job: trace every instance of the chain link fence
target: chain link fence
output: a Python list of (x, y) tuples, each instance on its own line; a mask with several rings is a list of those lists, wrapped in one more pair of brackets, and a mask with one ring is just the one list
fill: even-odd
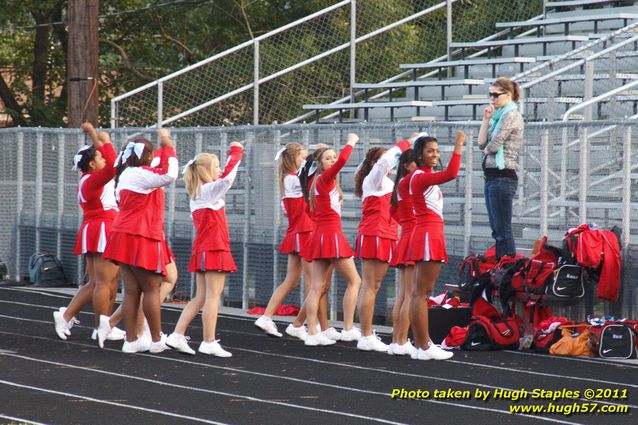
[[(399, 64), (409, 62), (426, 62), (446, 55), (446, 31), (447, 13), (446, 2), (438, 0), (377, 0), (355, 1), (345, 0), (316, 13), (303, 21), (258, 37), (191, 67), (115, 99), (112, 104), (112, 127), (139, 127), (153, 125), (160, 121), (175, 126), (225, 126), (261, 123), (287, 122), (304, 119), (303, 104), (326, 103), (350, 96), (351, 82), (378, 82), (401, 75)], [(453, 39), (465, 41), (479, 40), (495, 32), (494, 22), (524, 20), (543, 14), (543, 0), (489, 1), (456, 0), (452, 2)], [(357, 72), (351, 75), (351, 60)], [(351, 49), (353, 40), (357, 48)]]
[[(483, 252), (492, 242), (484, 201), (480, 151), (476, 147), (477, 123), (433, 123), (418, 127), (413, 124), (384, 123), (354, 125), (306, 125), (173, 129), (177, 152), (182, 163), (202, 151), (216, 153), (224, 163), (229, 143), (236, 140), (246, 143), (246, 153), (235, 182), (226, 199), (226, 208), (231, 238), (231, 250), (240, 271), (229, 275), (223, 300), (225, 305), (245, 308), (266, 304), (275, 286), (283, 280), (286, 270), (286, 257), (276, 250), (288, 224), (280, 208), (274, 155), (281, 146), (294, 140), (312, 148), (320, 141), (340, 149), (348, 132), (356, 132), (362, 138), (340, 178), (344, 193), (343, 226), (350, 243), (354, 242), (360, 215), (361, 201), (354, 196), (354, 171), (368, 148), (375, 146), (386, 146), (417, 131), (428, 131), (439, 139), (444, 165), (449, 159), (456, 130), (464, 130), (469, 136), (459, 177), (443, 186), (447, 245), (450, 261), (443, 269), (435, 291), (442, 291), (446, 283), (455, 283), (460, 260), (470, 252)], [(519, 186), (515, 203), (513, 225), (518, 248), (531, 249), (533, 241), (546, 234), (554, 244), (560, 244), (565, 230), (584, 222), (594, 222), (607, 230), (616, 224), (623, 229), (624, 265), (621, 301), (617, 304), (597, 303), (594, 307), (597, 312), (636, 315), (638, 308), (638, 269), (634, 260), (638, 255), (638, 201), (635, 189), (638, 177), (638, 125), (633, 122), (603, 122), (578, 123), (529, 123), (526, 128), (526, 143), (520, 157)], [(72, 255), (76, 233), (81, 221), (76, 192), (78, 177), (71, 169), (71, 159), (85, 138), (76, 131), (63, 129), (0, 129), (0, 184), (3, 188), (3, 201), (0, 206), (0, 260), (5, 261), (12, 276), (24, 279), (28, 276), (27, 261), (32, 252), (55, 252), (63, 262), (67, 276), (73, 282), (81, 282), (84, 268), (81, 258)], [(166, 234), (175, 253), (180, 274), (175, 294), (176, 298), (189, 299), (194, 278), (186, 271), (194, 232), (183, 180), (179, 180), (166, 189)], [(391, 268), (377, 298), (376, 314), (381, 322), (390, 318), (397, 276)], [(339, 318), (345, 283), (336, 275), (329, 295), (332, 318)], [(156, 141), (155, 134), (147, 129), (118, 129), (110, 131), (114, 144), (119, 147), (135, 133)], [(299, 305), (301, 289), (289, 296), (287, 302)]]

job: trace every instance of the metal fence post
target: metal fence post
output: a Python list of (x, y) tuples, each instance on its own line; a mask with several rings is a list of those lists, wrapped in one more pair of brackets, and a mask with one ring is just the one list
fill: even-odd
[[(244, 185), (245, 190), (244, 211), (243, 247), (242, 288), (242, 309), (248, 309), (250, 300), (249, 293), (248, 269), (249, 254), (248, 250), (251, 214), (251, 180), (250, 173), (246, 173)], [(253, 156), (251, 150), (255, 136), (254, 132), (250, 131), (246, 135), (245, 153), (247, 154), (248, 160), (246, 164), (249, 169), (248, 162), (254, 163)]]
[(255, 39), (254, 42), (254, 66), (253, 70), (254, 72), (253, 95), (253, 125), (259, 125), (259, 91), (260, 69), (260, 44), (259, 40)]
[(35, 251), (40, 252), (40, 231), (42, 212), (43, 182), (43, 148), (44, 138), (42, 133), (42, 129), (37, 129), (36, 138), (36, 166), (35, 189), (34, 198), (35, 196)]
[(541, 140), (540, 182), (540, 236), (547, 235), (548, 225), (548, 191), (549, 183), (548, 179), (549, 175), (549, 130), (544, 128)]
[(350, 76), (349, 80), (350, 84), (350, 101), (354, 103), (354, 91), (353, 86), (356, 81), (356, 26), (357, 22), (356, 17), (356, 0), (351, 0), (350, 17)]
[(57, 147), (58, 152), (57, 159), (57, 214), (58, 212), (57, 221), (57, 231), (56, 254), (58, 258), (62, 258), (62, 230), (64, 207), (65, 167), (65, 134), (59, 132)]
[[(273, 293), (277, 287), (279, 282), (278, 251), (277, 243), (278, 241), (278, 235), (281, 219), (280, 209), (277, 205), (279, 199), (281, 199), (282, 194), (280, 193), (278, 169), (279, 164), (275, 163), (273, 168), (274, 174), (275, 197), (274, 199), (275, 205), (273, 209), (273, 285)], [(275, 129), (273, 133), (274, 142), (273, 146), (274, 148), (273, 159), (280, 148), (281, 140), (281, 132), (279, 129)]]
[(16, 240), (15, 253), (16, 257), (15, 270), (15, 277), (17, 281), (21, 281), (21, 267), (22, 263), (21, 258), (21, 231), (20, 231), (24, 200), (24, 178), (23, 174), (24, 166), (24, 131), (17, 131), (17, 139), (16, 184), (17, 195), (16, 216)]
[(580, 144), (579, 167), (580, 171), (579, 176), (579, 223), (582, 224), (587, 222), (587, 197), (589, 177), (590, 170), (589, 167), (589, 152), (588, 127), (580, 127)]
[(158, 93), (157, 114), (157, 127), (160, 128), (162, 127), (163, 123), (163, 81), (160, 80), (158, 83), (158, 89), (157, 87)]
[[(170, 247), (173, 239), (173, 232), (175, 216), (176, 190), (176, 181), (173, 181), (168, 187), (168, 201), (167, 206), (168, 208), (166, 220), (166, 239)], [(176, 146), (178, 142), (177, 135), (173, 134), (172, 137)]]
[(474, 128), (469, 128), (469, 137), (467, 138), (466, 155), (465, 203), (464, 216), (464, 234), (463, 257), (469, 255), (472, 232), (472, 219), (473, 205), (472, 201), (473, 197), (473, 154)]

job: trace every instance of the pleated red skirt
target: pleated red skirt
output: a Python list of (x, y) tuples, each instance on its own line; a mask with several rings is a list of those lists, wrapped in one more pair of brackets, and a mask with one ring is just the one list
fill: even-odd
[(321, 224), (316, 227), (308, 244), (306, 250), (304, 247), (303, 256), (306, 261), (311, 261), (315, 259), (324, 259), (351, 258), (354, 253), (349, 243), (345, 237), (341, 228), (341, 223), (337, 224)]
[(188, 269), (189, 272), (204, 272), (208, 271), (227, 272), (235, 272), (238, 270), (230, 251), (216, 250), (218, 251), (203, 251), (199, 253), (193, 254), (191, 256)]
[(96, 220), (89, 220), (83, 222), (78, 232), (73, 253), (76, 255), (81, 255), (89, 253), (101, 254), (105, 251), (113, 220), (107, 220), (100, 219)]
[(355, 249), (355, 257), (362, 259), (376, 259), (385, 262), (390, 262), (391, 258), (395, 255), (397, 242), (394, 240), (377, 236), (359, 235), (357, 237)]
[(417, 224), (413, 230), (410, 240), (409, 245), (410, 252), (409, 256), (409, 260), (416, 262), (421, 261), (436, 261), (444, 263), (448, 262), (444, 232), (444, 223), (429, 223), (426, 225), (421, 225)]
[(308, 232), (294, 233), (287, 233), (281, 243), (278, 249), (280, 253), (287, 254), (301, 254), (306, 246), (310, 240), (312, 236), (312, 232)]
[(157, 240), (143, 237), (143, 236), (114, 231), (111, 233), (103, 257), (119, 264), (125, 264), (154, 272), (166, 276), (166, 265), (174, 261), (166, 240)]
[(409, 256), (410, 254), (410, 241), (414, 227), (414, 224), (410, 224), (401, 227), (401, 234), (398, 242), (397, 247), (389, 264), (393, 267), (397, 267), (414, 266), (414, 262), (410, 260)]

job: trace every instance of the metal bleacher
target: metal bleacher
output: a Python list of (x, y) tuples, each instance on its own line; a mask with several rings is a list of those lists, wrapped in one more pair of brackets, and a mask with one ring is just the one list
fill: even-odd
[[(452, 58), (424, 63), (399, 64), (399, 70), (412, 70), (410, 79), (384, 83), (356, 83), (352, 88), (356, 91), (363, 90), (363, 97), (347, 103), (311, 104), (302, 106), (305, 110), (314, 111), (316, 122), (344, 121), (344, 110), (351, 111), (346, 121), (453, 121), (477, 120), (482, 106), (487, 105), (486, 87), (478, 95), (476, 89), (487, 85), (497, 77), (502, 75), (517, 79), (528, 88), (525, 93), (525, 110), (531, 113), (526, 118), (533, 121), (558, 121), (567, 110), (585, 98), (582, 88), (585, 74), (583, 67), (555, 75), (551, 82), (558, 85), (558, 91), (534, 91), (535, 80), (543, 74), (529, 72), (551, 62), (553, 69), (587, 57), (596, 51), (587, 46), (607, 46), (634, 34), (632, 29), (614, 37), (609, 36), (623, 28), (631, 28), (638, 20), (638, 7), (632, 2), (586, 1), (567, 1), (563, 2), (546, 2), (544, 17), (527, 21), (499, 22), (494, 26), (503, 35), (480, 41), (456, 41), (449, 45)], [(605, 75), (610, 76), (611, 81), (624, 83), (636, 79), (635, 66), (623, 64), (622, 60), (635, 56), (638, 43), (613, 51), (610, 61), (612, 72), (597, 72), (592, 78), (593, 96), (608, 90)], [(626, 103), (634, 111), (638, 106), (634, 92), (613, 98), (614, 104)], [(607, 118), (604, 102), (597, 107), (598, 117)], [(575, 91), (570, 88), (575, 85), (581, 89)], [(580, 51), (578, 55), (568, 55), (574, 51)], [(338, 111), (338, 116), (327, 113)], [(593, 6), (603, 6), (597, 9), (589, 9)]]

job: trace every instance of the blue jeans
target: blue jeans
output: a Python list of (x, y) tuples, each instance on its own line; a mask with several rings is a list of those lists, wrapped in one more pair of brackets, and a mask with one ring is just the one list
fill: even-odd
[(512, 230), (512, 219), (513, 201), (518, 185), (518, 180), (507, 177), (498, 177), (485, 181), (484, 194), (492, 235), (496, 243), (496, 255), (498, 259), (505, 255), (515, 255), (516, 248)]

